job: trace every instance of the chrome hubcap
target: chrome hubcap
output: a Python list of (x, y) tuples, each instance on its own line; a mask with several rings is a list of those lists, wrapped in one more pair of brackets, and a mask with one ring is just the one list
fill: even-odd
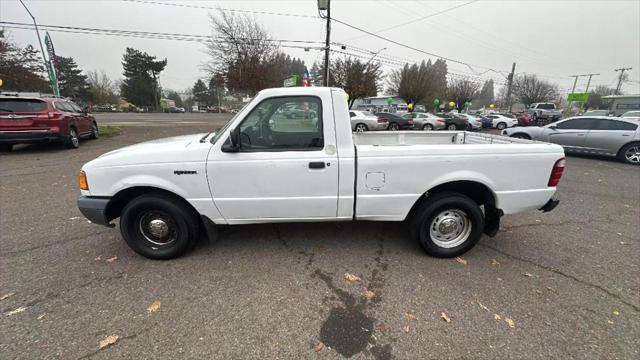
[(625, 156), (627, 160), (633, 163), (640, 163), (640, 146), (634, 146), (630, 148), (625, 152)]
[(73, 130), (71, 130), (70, 134), (71, 140), (74, 145), (78, 145), (79, 141), (79, 140), (75, 131)]
[(167, 245), (177, 240), (177, 228), (175, 223), (169, 215), (160, 211), (148, 211), (140, 217), (139, 225), (140, 231), (147, 241), (155, 245)]
[(463, 243), (468, 239), (472, 229), (471, 222), (467, 215), (464, 211), (456, 209), (449, 209), (441, 212), (436, 216), (433, 219), (429, 227), (429, 232), (431, 240), (437, 245), (444, 248), (453, 248)]
[(360, 124), (356, 126), (356, 131), (359, 132), (364, 132), (365, 130), (365, 126), (361, 124)]

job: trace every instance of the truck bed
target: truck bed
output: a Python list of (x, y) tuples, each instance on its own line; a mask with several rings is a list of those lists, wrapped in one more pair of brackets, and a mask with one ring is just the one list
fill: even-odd
[(394, 132), (389, 131), (385, 132), (375, 132), (353, 133), (354, 145), (393, 146), (422, 145), (444, 145), (449, 144), (453, 145), (468, 144), (522, 144), (543, 143), (524, 139), (512, 138), (504, 136), (463, 131), (440, 131), (436, 132), (416, 131), (412, 131)]

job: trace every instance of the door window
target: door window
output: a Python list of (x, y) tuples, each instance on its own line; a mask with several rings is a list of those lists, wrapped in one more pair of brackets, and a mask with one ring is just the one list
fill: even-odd
[(594, 129), (594, 119), (588, 118), (580, 118), (578, 119), (573, 119), (562, 122), (557, 124), (556, 127), (558, 129), (568, 129), (575, 130), (573, 129), (585, 130)]
[(75, 112), (74, 110), (67, 102), (63, 101), (55, 101), (54, 104), (55, 108), (66, 112), (71, 112), (71, 113)]
[(240, 151), (250, 152), (263, 151), (290, 151), (319, 150), (324, 147), (322, 124), (321, 102), (319, 98), (310, 96), (297, 96), (295, 97), (281, 97), (266, 99), (256, 106), (240, 125)]
[(595, 129), (602, 130), (634, 131), (639, 126), (637, 125), (621, 121), (613, 120), (597, 119)]

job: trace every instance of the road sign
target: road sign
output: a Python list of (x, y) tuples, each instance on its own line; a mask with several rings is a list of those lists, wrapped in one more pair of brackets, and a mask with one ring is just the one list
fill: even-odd
[(568, 96), (567, 101), (570, 102), (574, 102), (572, 101), (585, 103), (588, 101), (589, 97), (589, 93), (569, 93)]
[(299, 85), (299, 75), (292, 75), (292, 76), (284, 80), (283, 85), (285, 87), (294, 87)]

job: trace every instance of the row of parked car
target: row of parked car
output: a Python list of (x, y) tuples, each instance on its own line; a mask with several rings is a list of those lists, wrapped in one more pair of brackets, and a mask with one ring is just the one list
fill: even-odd
[(412, 112), (403, 114), (383, 112), (373, 113), (351, 109), (350, 114), (352, 130), (357, 132), (381, 130), (397, 131), (400, 130), (423, 130), (427, 131), (440, 130), (479, 130), (483, 128), (495, 128), (501, 130), (519, 125), (526, 126), (530, 124), (520, 124), (519, 119), (512, 115), (495, 113), (480, 115), (482, 114), (464, 114), (451, 112), (447, 113)]

